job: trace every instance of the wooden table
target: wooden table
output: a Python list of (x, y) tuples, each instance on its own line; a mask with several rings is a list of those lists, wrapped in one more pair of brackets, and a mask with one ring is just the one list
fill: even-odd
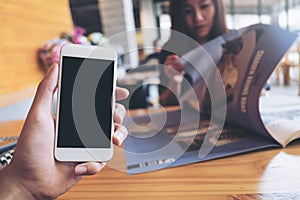
[[(109, 167), (104, 168), (99, 174), (90, 177), (86, 177), (68, 192), (59, 198), (60, 200), (115, 199), (141, 199), (145, 200), (160, 199), (164, 200), (169, 199), (183, 200), (194, 199), (247, 199), (300, 199), (300, 142), (294, 142), (284, 149), (272, 149), (261, 151), (215, 160), (153, 172), (135, 175), (127, 175), (127, 173), (116, 170)], [(23, 121), (17, 121), (13, 122), (0, 123), (0, 135), (15, 135), (20, 132)], [(124, 161), (121, 155), (120, 162), (118, 166), (124, 165)]]

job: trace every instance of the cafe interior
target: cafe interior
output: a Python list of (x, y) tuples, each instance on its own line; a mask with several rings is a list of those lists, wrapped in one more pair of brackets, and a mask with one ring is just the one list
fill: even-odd
[[(2, 28), (0, 32), (3, 40), (0, 45), (1, 54), (0, 67), (2, 76), (0, 84), (0, 121), (19, 119), (24, 119), (31, 103), (37, 85), (47, 70), (47, 64), (43, 63), (41, 52), (47, 43), (53, 42), (64, 34), (71, 36), (76, 31), (76, 27), (82, 27), (85, 36), (97, 33), (101, 35), (100, 40), (109, 39), (119, 55), (118, 64), (118, 83), (130, 89), (134, 85), (137, 90), (133, 96), (131, 106), (128, 101), (123, 103), (130, 109), (143, 108), (159, 103), (157, 99), (157, 89), (152, 86), (160, 82), (156, 77), (157, 73), (150, 71), (150, 67), (141, 74), (133, 73), (142, 68), (141, 64), (145, 65), (146, 58), (157, 51), (164, 45), (170, 36), (171, 21), (169, 13), (169, 0), (116, 0), (112, 1), (102, 0), (58, 0), (51, 1), (46, 4), (30, 0), (22, 2), (10, 1), (0, 1)], [(296, 33), (300, 30), (299, 16), (300, 2), (296, 0), (258, 0), (252, 1), (230, 0), (224, 0), (226, 11), (226, 22), (229, 29), (239, 29), (257, 23), (271, 24)], [(299, 95), (299, 42), (296, 41), (280, 62), (268, 82), (275, 88), (284, 86), (284, 92), (293, 87)], [(156, 59), (147, 60), (148, 64), (158, 63)]]
[[(52, 62), (59, 62), (58, 55), (61, 42), (67, 40), (72, 43), (113, 47), (118, 55), (117, 78), (117, 85), (129, 89), (130, 97), (120, 102), (129, 110), (138, 113), (143, 110), (161, 108), (159, 98), (160, 72), (157, 67), (159, 61), (157, 57), (150, 57), (160, 51), (171, 35), (171, 20), (169, 10), (170, 0), (55, 0), (47, 1), (25, 0), (0, 0), (0, 7), (1, 35), (0, 53), (0, 131), (7, 131), (7, 135), (18, 135), (32, 103), (39, 83), (43, 79)], [(115, 194), (118, 199), (156, 199), (170, 199), (169, 194), (175, 199), (176, 193), (182, 199), (188, 199), (185, 195), (191, 197), (200, 196), (204, 199), (215, 199), (211, 195), (222, 197), (223, 192), (228, 194), (228, 199), (265, 199), (290, 199), (300, 199), (299, 191), (300, 185), (299, 179), (289, 182), (288, 178), (283, 178), (284, 174), (290, 172), (287, 176), (291, 179), (298, 174), (299, 166), (299, 144), (289, 150), (293, 153), (286, 155), (284, 151), (279, 153), (270, 151), (268, 155), (264, 154), (245, 156), (252, 162), (237, 161), (232, 158), (227, 161), (222, 160), (218, 163), (195, 165), (191, 172), (195, 172), (197, 167), (207, 174), (208, 178), (198, 177), (202, 181), (198, 182), (190, 172), (177, 169), (168, 175), (168, 171), (160, 171), (155, 174), (147, 173), (141, 178), (137, 176), (129, 176), (125, 173), (119, 174), (111, 169), (108, 169), (94, 179), (88, 180), (61, 199), (100, 199), (101, 194), (93, 193), (101, 186), (105, 191), (104, 196), (111, 200)], [(251, 25), (260, 23), (273, 25), (300, 35), (300, 0), (223, 0), (226, 11), (226, 25), (231, 30), (238, 30)], [(300, 37), (290, 47), (277, 65), (266, 83), (268, 88), (262, 97), (275, 104), (281, 103), (286, 99), (291, 98), (293, 103), (299, 101), (300, 95)], [(253, 173), (240, 177), (234, 177), (234, 172), (245, 171)], [(226, 177), (218, 173), (219, 166), (227, 166)], [(271, 196), (278, 191), (282, 191), (287, 196)], [(100, 179), (106, 180), (109, 184), (96, 185)], [(12, 133), (8, 127), (15, 127), (16, 133)], [(175, 183), (174, 187), (167, 188), (169, 182)], [(216, 174), (212, 175), (209, 169), (215, 170)], [(237, 164), (230, 168), (230, 163)], [(254, 169), (263, 171), (257, 173)], [(262, 159), (255, 162), (258, 157)], [(270, 161), (269, 165), (264, 162)], [(186, 184), (187, 190), (183, 189)]]

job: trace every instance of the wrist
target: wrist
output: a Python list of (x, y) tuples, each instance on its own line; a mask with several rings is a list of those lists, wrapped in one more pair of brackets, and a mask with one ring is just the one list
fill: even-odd
[(7, 167), (0, 171), (0, 199), (12, 200), (15, 199), (31, 200), (35, 200), (36, 199), (31, 191), (22, 184), (17, 176), (13, 171), (11, 168), (13, 167), (11, 166), (7, 166)]

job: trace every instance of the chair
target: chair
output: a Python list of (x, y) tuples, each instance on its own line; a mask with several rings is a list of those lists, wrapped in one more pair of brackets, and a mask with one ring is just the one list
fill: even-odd
[(279, 84), (280, 78), (280, 70), (282, 67), (283, 73), (283, 77), (284, 85), (290, 85), (291, 78), (290, 73), (290, 68), (293, 67), (298, 67), (298, 96), (300, 96), (300, 42), (299, 42), (296, 48), (290, 49), (285, 55), (283, 59), (279, 64), (275, 70), (276, 76), (276, 80), (277, 84)]

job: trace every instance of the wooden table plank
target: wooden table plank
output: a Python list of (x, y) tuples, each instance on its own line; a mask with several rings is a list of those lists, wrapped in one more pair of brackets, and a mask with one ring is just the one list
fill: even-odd
[[(133, 175), (129, 175), (125, 172), (119, 171), (113, 168), (124, 168), (125, 164), (124, 157), (119, 147), (112, 162), (99, 173), (95, 176), (85, 177), (74, 187), (68, 192), (59, 198), (61, 200), (94, 199), (153, 199), (174, 199), (179, 200), (196, 199), (228, 199), (273, 199), (276, 197), (284, 199), (299, 199), (300, 189), (300, 140), (291, 144), (286, 149), (271, 149), (244, 154), (210, 161), (172, 168), (146, 173)], [(13, 135), (20, 132), (23, 121), (0, 123), (0, 135)]]
[(61, 197), (60, 199), (147, 199), (176, 199), (191, 199), (197, 197), (203, 197), (200, 199), (262, 199), (262, 195), (273, 194), (281, 194), (294, 196), (300, 194), (300, 142), (296, 142), (285, 149), (273, 149), (245, 154), (216, 160), (152, 172), (134, 175), (127, 175), (126, 173), (117, 171), (108, 166), (100, 173), (92, 177), (86, 177), (68, 193)]

